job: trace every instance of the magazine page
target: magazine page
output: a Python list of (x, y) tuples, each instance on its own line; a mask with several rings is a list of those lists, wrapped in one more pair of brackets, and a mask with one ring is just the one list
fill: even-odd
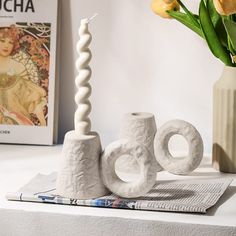
[(55, 190), (57, 174), (55, 171), (54, 173), (47, 175), (38, 174), (27, 184), (15, 193), (8, 193), (6, 197), (9, 200), (23, 201), (51, 203), (72, 205), (89, 206), (113, 208), (117, 208), (141, 210), (177, 212), (206, 213), (209, 208), (215, 205), (232, 181), (233, 180), (228, 178), (208, 179), (178, 180), (164, 181), (157, 181), (152, 190), (143, 197), (132, 199), (128, 199), (120, 198), (112, 194), (101, 198), (88, 200), (84, 200), (64, 198), (56, 194), (56, 188)]
[(55, 73), (56, 68), (57, 28), (57, 24), (58, 4), (57, 0), (24, 0), (20, 1), (0, 1), (0, 143), (44, 144), (53, 144), (54, 125), (55, 121), (54, 113), (55, 105), (55, 88), (57, 80)]

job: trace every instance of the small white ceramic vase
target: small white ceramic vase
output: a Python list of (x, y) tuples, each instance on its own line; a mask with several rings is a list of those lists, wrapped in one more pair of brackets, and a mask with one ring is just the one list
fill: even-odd
[[(203, 142), (200, 134), (197, 130), (193, 125), (183, 120), (172, 120), (167, 122), (160, 128), (158, 130), (155, 137), (154, 144), (154, 148), (155, 156), (157, 160), (165, 170), (173, 174), (180, 175), (186, 175), (190, 173), (198, 167), (203, 157), (203, 149), (204, 151)], [(169, 142), (172, 136), (177, 135), (175, 134), (183, 136), (186, 140), (188, 144), (188, 155), (180, 158), (174, 158), (169, 150)]]
[[(153, 145), (154, 139), (157, 129), (154, 115), (150, 113), (138, 112), (134, 113), (128, 113), (124, 115), (120, 131), (120, 139), (127, 139), (138, 143), (145, 146), (149, 151), (152, 155), (149, 157), (155, 159), (154, 155), (154, 149)], [(140, 168), (136, 160), (130, 156), (121, 156), (117, 161), (116, 166), (116, 170), (129, 173), (140, 173)], [(160, 171), (163, 169), (156, 160), (153, 161), (156, 171)]]
[[(106, 187), (112, 192), (117, 195), (121, 197), (128, 198), (134, 198), (142, 196), (152, 189), (156, 181), (156, 171), (154, 159), (155, 159), (149, 151), (145, 146), (139, 143), (133, 141), (129, 139), (120, 139), (108, 145), (105, 149), (102, 156), (101, 165), (102, 175), (103, 181)], [(117, 175), (115, 166), (118, 159), (123, 155), (127, 155), (127, 157), (131, 157), (136, 160), (137, 165), (139, 165), (140, 170), (139, 177), (132, 181), (124, 181)]]

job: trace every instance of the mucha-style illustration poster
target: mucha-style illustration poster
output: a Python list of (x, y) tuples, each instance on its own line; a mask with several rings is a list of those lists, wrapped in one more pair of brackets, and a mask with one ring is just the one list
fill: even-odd
[(13, 143), (26, 144), (51, 145), (57, 141), (58, 99), (58, 68), (57, 64), (58, 44), (58, 19), (59, 5), (58, 0), (23, 0), (19, 1), (0, 1), (0, 143)]
[(0, 27), (0, 124), (8, 125), (31, 126), (47, 126), (48, 112), (49, 75), (50, 53), (50, 47), (51, 23), (16, 23)]

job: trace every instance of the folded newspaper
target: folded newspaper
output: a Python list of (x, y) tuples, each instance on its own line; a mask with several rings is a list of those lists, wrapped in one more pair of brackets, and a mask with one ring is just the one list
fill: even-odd
[(88, 206), (98, 207), (115, 208), (130, 209), (141, 210), (177, 212), (206, 213), (207, 209), (215, 205), (216, 203), (223, 194), (232, 181), (233, 180), (228, 178), (210, 179), (177, 180), (162, 181), (164, 180), (157, 181), (152, 190), (148, 193), (145, 196), (133, 199), (128, 199), (120, 198), (112, 194), (107, 196), (89, 200), (84, 200), (64, 198), (56, 194), (55, 188), (57, 173), (55, 172), (48, 175), (38, 174), (27, 184), (15, 193), (8, 193), (6, 197), (10, 200), (32, 202), (50, 203), (71, 205)]

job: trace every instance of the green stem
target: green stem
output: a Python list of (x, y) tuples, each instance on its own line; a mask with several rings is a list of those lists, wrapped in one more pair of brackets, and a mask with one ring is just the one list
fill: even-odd
[(177, 1), (179, 4), (190, 18), (195, 26), (199, 27), (199, 23), (195, 17), (194, 16), (192, 12), (188, 10), (186, 6), (180, 1), (182, 0), (177, 0)]
[(236, 14), (233, 14), (232, 17), (232, 19), (235, 23), (236, 21)]

